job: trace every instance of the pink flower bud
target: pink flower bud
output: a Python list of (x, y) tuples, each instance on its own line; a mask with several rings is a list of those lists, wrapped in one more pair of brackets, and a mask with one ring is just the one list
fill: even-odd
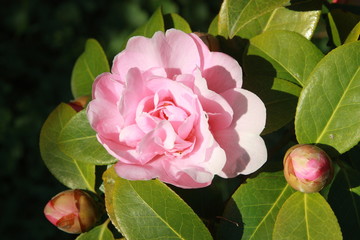
[(220, 45), (218, 39), (212, 35), (207, 33), (198, 32), (194, 32), (194, 34), (198, 36), (205, 44), (209, 49), (211, 51), (216, 52), (220, 51)]
[(330, 182), (333, 176), (333, 170), (331, 160), (329, 156), (321, 149), (317, 146), (304, 144), (300, 145), (302, 144), (291, 147), (286, 153), (284, 159), (284, 174), (286, 179), (290, 186), (299, 191), (306, 193), (311, 193), (320, 191), (322, 188)]
[(70, 233), (78, 234), (79, 233), (85, 232), (94, 227), (97, 222), (100, 218), (102, 213), (101, 209), (97, 203), (89, 194), (84, 191), (80, 190), (68, 190), (62, 192), (58, 194), (50, 200), (47, 204), (44, 209), (44, 213), (46, 217), (50, 222), (61, 230)]

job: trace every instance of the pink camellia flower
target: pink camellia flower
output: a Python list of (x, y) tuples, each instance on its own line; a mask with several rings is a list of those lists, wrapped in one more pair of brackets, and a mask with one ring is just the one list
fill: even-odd
[(78, 234), (87, 231), (95, 225), (101, 216), (101, 211), (98, 204), (92, 198), (89, 194), (81, 190), (75, 189), (77, 190), (70, 190), (64, 191), (58, 194), (51, 199), (44, 208), (44, 212), (45, 216), (50, 222), (61, 230), (70, 233)]
[(328, 155), (321, 149), (313, 145), (303, 144), (301, 145), (296, 145), (290, 148), (286, 153), (284, 159), (284, 174), (287, 181), (293, 188), (299, 191), (307, 193), (318, 192), (327, 184), (332, 180), (333, 174), (333, 170), (331, 161)]
[(118, 175), (128, 180), (147, 180), (155, 178), (182, 188), (196, 188), (209, 186), (215, 174), (225, 178), (234, 177), (240, 174), (250, 174), (263, 165), (267, 157), (266, 147), (263, 140), (259, 135), (264, 127), (266, 114), (263, 102), (254, 94), (241, 88), (242, 82), (242, 71), (237, 61), (224, 53), (210, 51), (197, 35), (172, 29), (165, 32), (156, 32), (152, 38), (134, 37), (129, 40), (125, 49), (116, 56), (110, 73), (104, 73), (97, 77), (93, 86), (93, 100), (88, 104), (87, 113), (90, 124), (97, 133), (97, 138), (110, 154), (119, 160), (114, 167)]

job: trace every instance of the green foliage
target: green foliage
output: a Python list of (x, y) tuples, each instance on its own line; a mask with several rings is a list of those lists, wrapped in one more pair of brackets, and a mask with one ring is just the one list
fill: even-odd
[(87, 232), (80, 235), (75, 239), (77, 240), (113, 240), (115, 239), (112, 233), (107, 227), (109, 221), (108, 221), (103, 224), (96, 227)]
[(260, 0), (225, 0), (222, 5), (220, 11), (219, 16), (219, 20), (218, 24), (219, 34), (227, 38), (232, 38), (242, 29), (248, 24), (252, 22), (253, 20), (262, 16), (289, 2), (288, 0), (278, 0), (274, 1)]
[(109, 168), (105, 173), (103, 177), (105, 188), (105, 198), (107, 210), (112, 221), (124, 236), (128, 239), (146, 240), (163, 238), (164, 239), (191, 239), (195, 240), (206, 239), (212, 239), (210, 234), (204, 225), (198, 217), (185, 202), (164, 184), (157, 180), (143, 181), (130, 181), (118, 177), (113, 168)]
[(59, 135), (58, 140), (58, 144), (62, 152), (63, 152), (68, 156), (78, 161), (90, 164), (101, 165), (105, 165), (113, 163), (117, 160), (109, 154), (105, 149), (99, 142), (96, 137), (96, 133), (89, 124), (86, 113), (86, 110), (82, 110), (84, 111), (79, 112), (64, 125)]
[(272, 239), (272, 230), (274, 226), (277, 214), (285, 201), (294, 191), (286, 182), (282, 170), (281, 172), (271, 173), (261, 173), (256, 177), (247, 180), (246, 184), (241, 185), (232, 196), (225, 209), (219, 231), (219, 239), (240, 239), (253, 240), (257, 239), (261, 240)]
[(343, 153), (347, 151), (359, 142), (360, 138), (360, 97), (359, 93), (360, 79), (360, 42), (356, 41), (337, 48), (323, 58), (318, 64), (309, 77), (306, 85), (300, 96), (295, 120), (296, 128), (296, 135), (299, 143), (315, 143), (328, 145), (336, 149), (339, 153)]
[(309, 239), (318, 240), (342, 240), (342, 234), (336, 218), (332, 210), (324, 198), (318, 193), (308, 194), (297, 192), (287, 199), (280, 210), (276, 220), (273, 235), (273, 239), (283, 240), (284, 239), (289, 239), (289, 234), (291, 234), (291, 239), (294, 240), (311, 240)]
[(244, 60), (244, 66), (245, 70), (248, 75), (260, 74), (267, 76), (273, 76), (290, 81), (301, 86), (305, 84), (307, 78), (310, 73), (323, 56), (319, 49), (304, 37), (296, 33), (288, 31), (268, 31), (251, 39), (249, 47)]
[(339, 161), (340, 169), (336, 175), (334, 180), (331, 185), (330, 190), (328, 196), (328, 201), (334, 212), (340, 224), (344, 239), (356, 239), (360, 234), (360, 196), (356, 192), (360, 185), (360, 171), (355, 170)]
[(40, 148), (42, 159), (52, 174), (62, 183), (66, 186), (73, 189), (77, 188), (82, 189), (86, 189), (94, 191), (95, 177), (95, 167), (91, 164), (80, 162), (68, 156), (61, 151), (57, 143), (57, 141), (61, 132), (64, 127), (76, 113), (68, 104), (60, 104), (49, 116), (42, 128), (40, 135)]
[(92, 84), (95, 79), (99, 74), (110, 71), (109, 65), (105, 54), (102, 48), (98, 42), (94, 39), (90, 39), (86, 41), (85, 50), (82, 55), (78, 58), (73, 69), (71, 80), (71, 87), (74, 98), (91, 95), (92, 89)]

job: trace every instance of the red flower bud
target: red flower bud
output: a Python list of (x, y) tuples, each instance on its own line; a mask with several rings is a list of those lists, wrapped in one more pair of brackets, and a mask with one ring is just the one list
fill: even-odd
[(87, 96), (81, 96), (83, 97), (78, 97), (78, 98), (68, 103), (68, 105), (69, 105), (77, 112), (79, 112), (84, 109), (89, 99), (89, 97)]
[(220, 45), (218, 39), (212, 35), (208, 34), (209, 33), (194, 32), (194, 34), (198, 36), (208, 47), (210, 51), (215, 51), (213, 52), (220, 51)]
[(99, 205), (87, 192), (80, 190), (68, 190), (62, 192), (58, 194), (50, 200), (47, 204), (44, 209), (44, 213), (46, 217), (50, 222), (61, 230), (70, 233), (78, 234), (79, 233), (85, 232), (94, 227), (100, 218), (102, 213), (101, 209)]
[(316, 146), (312, 145), (302, 144), (304, 145), (296, 145), (292, 147), (286, 152), (283, 163), (284, 165), (284, 175), (286, 179), (290, 186), (299, 191), (307, 193), (311, 193), (319, 191), (332, 180), (333, 174), (333, 170), (331, 160), (330, 158), (323, 150)]

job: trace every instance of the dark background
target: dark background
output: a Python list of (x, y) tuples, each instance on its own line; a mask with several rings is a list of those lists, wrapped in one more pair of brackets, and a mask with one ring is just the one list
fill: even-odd
[(78, 56), (82, 53), (86, 39), (91, 37), (97, 39), (105, 50), (110, 62), (122, 44), (126, 36), (144, 23), (159, 6), (163, 6), (164, 13), (174, 12), (178, 13), (188, 21), (194, 31), (207, 31), (210, 22), (220, 9), (221, 0), (111, 0), (107, 1), (85, 0), (15, 0), (2, 3), (0, 9), (0, 117), (0, 176), (1, 180), (0, 189), (0, 238), (4, 240), (13, 239), (34, 239), (38, 240), (49, 239), (73, 239), (77, 237), (62, 232), (50, 224), (43, 215), (43, 208), (50, 198), (66, 188), (58, 182), (47, 170), (40, 157), (38, 141), (41, 127), (50, 112), (61, 102), (67, 102), (72, 100), (70, 89), (70, 79), (73, 66)]

